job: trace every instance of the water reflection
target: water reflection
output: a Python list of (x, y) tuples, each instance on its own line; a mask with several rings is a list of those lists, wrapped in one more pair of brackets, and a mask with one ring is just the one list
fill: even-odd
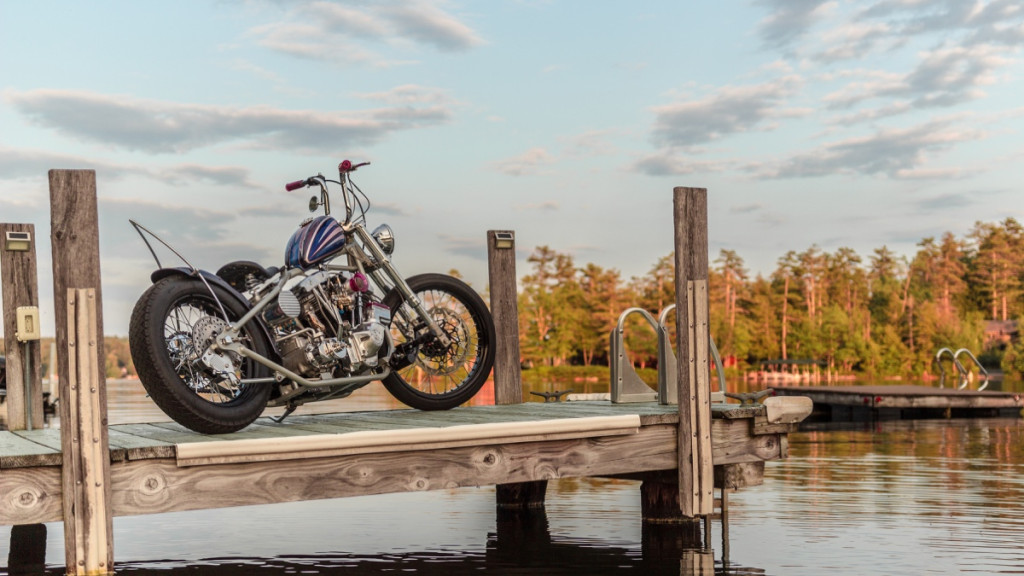
[(763, 553), (796, 559), (799, 567), (785, 573), (808, 574), (819, 571), (848, 574), (867, 573), (958, 573), (965, 570), (988, 574), (1020, 570), (1024, 563), (1024, 552), (1019, 543), (1024, 540), (1024, 422), (1017, 418), (999, 419), (913, 421), (813, 426), (811, 430), (791, 435), (789, 460), (768, 463), (765, 485), (740, 493), (733, 499), (731, 530), (734, 554)]
[[(690, 528), (644, 526), (641, 540), (581, 537), (564, 534), (574, 520), (549, 522), (545, 509), (487, 512), (479, 505), (488, 500), (493, 507), (493, 490), (467, 490), (442, 494), (439, 500), (469, 505), (449, 517), (429, 517), (439, 506), (416, 497), (396, 497), (401, 507), (378, 510), (375, 524), (365, 524), (372, 503), (380, 504), (380, 499), (360, 498), (346, 500), (352, 507), (336, 501), (325, 505), (349, 513), (335, 518), (335, 534), (325, 533), (324, 514), (296, 508), (300, 515), (269, 527), (261, 522), (273, 511), (282, 512), (283, 506), (252, 507), (246, 515), (253, 524), (238, 523), (240, 510), (225, 510), (226, 518), (207, 518), (196, 524), (196, 513), (161, 515), (161, 526), (126, 531), (125, 521), (136, 525), (141, 519), (118, 519), (114, 526), (119, 556), (131, 557), (140, 546), (139, 537), (147, 533), (157, 539), (148, 543), (150, 560), (117, 560), (117, 574), (199, 574), (205, 576), (232, 576), (244, 574), (378, 574), (400, 572), (430, 575), (493, 574), (570, 575), (583, 574), (607, 575), (632, 573), (707, 576), (714, 574), (760, 574), (762, 570), (715, 565), (713, 551), (692, 549)], [(62, 574), (56, 566), (41, 572), (41, 557), (25, 558), (10, 565), (10, 574)], [(283, 548), (282, 539), (296, 552), (272, 556), (249, 555), (230, 551)], [(552, 513), (579, 505), (570, 488), (566, 499), (555, 501)], [(608, 484), (614, 492), (637, 488), (633, 483), (618, 481)], [(60, 536), (59, 525), (50, 525), (57, 530), (48, 537), (52, 549)], [(640, 527), (639, 516), (631, 516), (628, 529), (635, 532)], [(198, 556), (205, 549), (222, 555)], [(621, 517), (612, 531), (623, 529)], [(269, 533), (276, 533), (276, 539), (262, 540)], [(410, 546), (410, 533), (420, 542)], [(479, 530), (481, 520), (490, 527)], [(322, 549), (331, 542), (336, 549)], [(302, 521), (309, 525), (294, 530)], [(135, 541), (126, 543), (130, 532)], [(47, 551), (53, 560), (54, 549)]]

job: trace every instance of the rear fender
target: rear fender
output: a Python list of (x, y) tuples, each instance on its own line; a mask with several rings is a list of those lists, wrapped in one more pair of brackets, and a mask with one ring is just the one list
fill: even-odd
[[(186, 267), (177, 267), (175, 268), (162, 268), (155, 271), (151, 274), (151, 281), (155, 283), (167, 277), (176, 276), (195, 278), (200, 275), (210, 284), (214, 284), (221, 288), (247, 310), (253, 308), (248, 300), (222, 278), (210, 272), (203, 270), (195, 271)], [(272, 360), (277, 363), (281, 362), (280, 355), (275, 342), (261, 317), (257, 315), (253, 320), (259, 327), (273, 355)]]

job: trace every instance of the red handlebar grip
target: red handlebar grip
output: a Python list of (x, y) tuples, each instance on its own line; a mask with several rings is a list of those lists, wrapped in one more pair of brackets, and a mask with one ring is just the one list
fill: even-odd
[(340, 173), (352, 172), (363, 166), (369, 165), (371, 162), (365, 162), (354, 164), (349, 160), (346, 159), (339, 164), (338, 168)]
[(295, 181), (287, 184), (285, 186), (286, 191), (292, 191), (296, 189), (306, 187), (306, 180)]

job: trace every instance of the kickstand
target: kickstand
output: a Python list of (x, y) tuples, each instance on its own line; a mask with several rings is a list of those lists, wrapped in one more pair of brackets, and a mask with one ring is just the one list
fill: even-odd
[(289, 404), (284, 413), (280, 417), (275, 417), (271, 416), (270, 419), (274, 422), (278, 424), (282, 423), (285, 419), (297, 409), (297, 406)]

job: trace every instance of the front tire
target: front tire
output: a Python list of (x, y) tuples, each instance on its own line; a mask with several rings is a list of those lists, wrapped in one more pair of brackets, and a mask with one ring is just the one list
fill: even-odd
[(467, 285), (455, 278), (439, 274), (424, 274), (408, 278), (406, 282), (426, 310), (451, 340), (450, 345), (443, 348), (428, 339), (417, 345), (407, 344), (421, 336), (427, 329), (419, 325), (419, 319), (413, 309), (405, 302), (396, 288), (383, 299), (392, 314), (391, 334), (397, 349), (406, 353), (397, 360), (403, 363), (383, 380), (384, 385), (394, 397), (408, 406), (422, 410), (448, 410), (469, 401), (480, 389), (489, 377), (493, 365), (495, 333), (492, 318), (481, 297)]
[[(220, 310), (209, 289), (213, 289), (228, 315), (228, 321), (233, 322), (245, 314), (245, 306), (225, 290), (213, 283), (207, 284), (196, 278), (173, 276), (157, 281), (140, 297), (131, 315), (129, 341), (133, 361), (142, 384), (160, 409), (175, 421), (191, 430), (206, 434), (221, 434), (239, 431), (258, 418), (266, 406), (271, 389), (270, 385), (235, 383), (231, 380), (268, 376), (270, 372), (262, 365), (229, 352), (217, 354), (223, 370), (218, 376), (200, 358), (206, 350), (212, 336), (226, 325)], [(262, 332), (250, 321), (240, 335), (243, 345), (265, 357), (269, 346)]]

